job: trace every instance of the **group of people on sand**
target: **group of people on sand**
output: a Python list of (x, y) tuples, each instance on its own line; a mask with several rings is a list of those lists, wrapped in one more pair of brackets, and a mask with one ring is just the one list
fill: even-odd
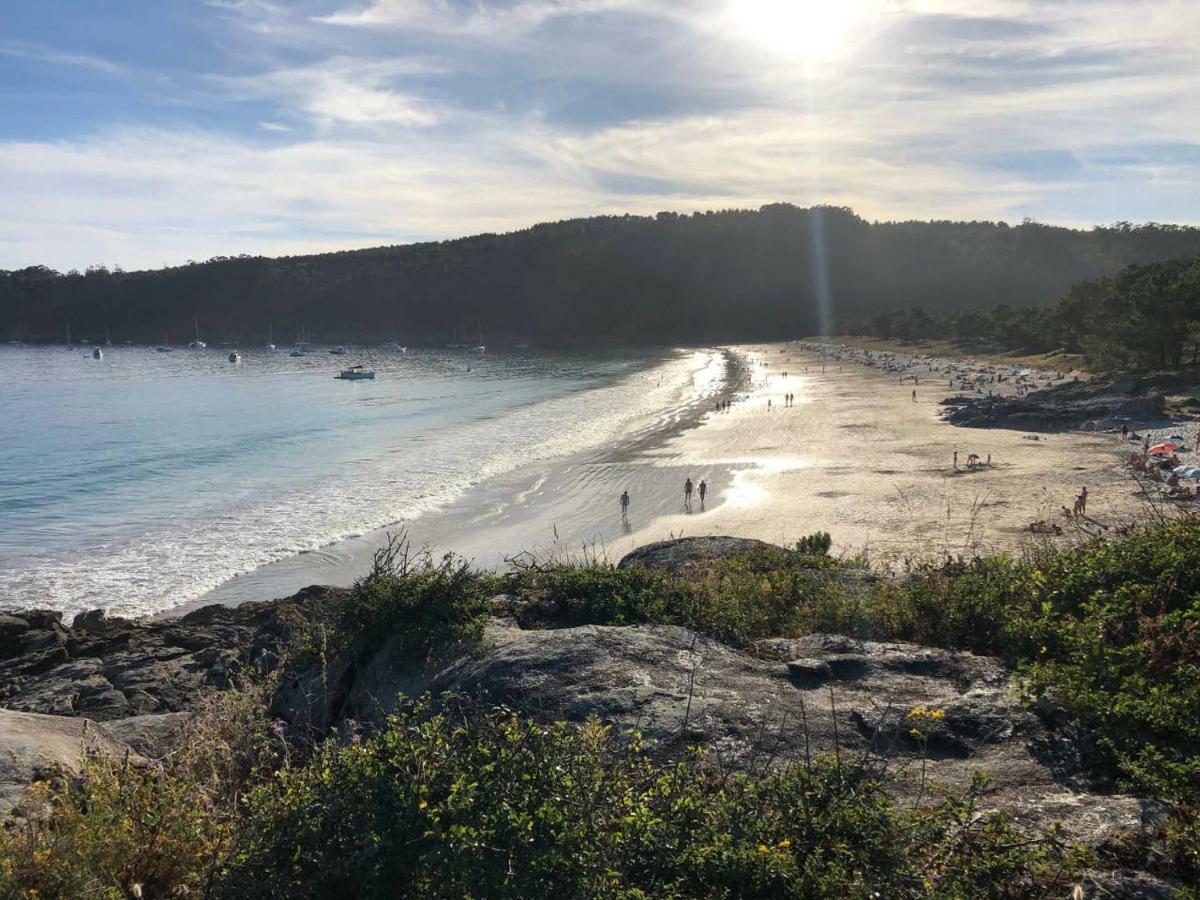
[[(1088, 497), (1088, 490), (1086, 486), (1082, 486), (1081, 490), (1075, 499), (1072, 509), (1068, 510), (1066, 506), (1061, 507), (1062, 517), (1075, 520), (1087, 518), (1086, 512)], [(1029, 531), (1034, 533), (1062, 535), (1063, 531), (1059, 524), (1040, 519), (1030, 523)]]
[[(971, 453), (967, 456), (966, 463), (966, 471), (973, 471), (978, 469), (989, 468), (992, 466), (991, 453), (987, 454), (985, 461), (978, 453)], [(959, 472), (959, 452), (954, 450), (953, 457), (953, 469)]]
[[(1167, 445), (1161, 449), (1154, 446), (1159, 442), (1148, 433), (1140, 435), (1136, 430), (1132, 431), (1123, 423), (1119, 432), (1122, 439), (1141, 444), (1141, 449), (1130, 452), (1128, 466), (1131, 471), (1151, 482), (1160, 482), (1166, 487), (1161, 494), (1165, 500), (1184, 502), (1200, 502), (1200, 484), (1194, 487), (1183, 485), (1180, 472), (1195, 479), (1194, 471), (1188, 468), (1178, 454), (1177, 449), (1187, 452), (1189, 448), (1180, 445), (1184, 438), (1181, 426), (1175, 426), (1182, 433), (1175, 433), (1162, 442)], [(1192, 449), (1193, 454), (1200, 446), (1200, 429), (1198, 429)], [(1160, 452), (1151, 453), (1152, 447)], [(1193, 457), (1192, 463), (1199, 461)]]
[[(684, 482), (684, 506), (687, 511), (691, 512), (693, 493), (698, 494), (701, 508), (703, 510), (708, 490), (708, 486), (705, 480), (701, 479), (698, 485), (694, 485), (689, 476)], [(621, 495), (619, 501), (622, 521), (627, 521), (630, 502), (629, 491), (625, 490)]]

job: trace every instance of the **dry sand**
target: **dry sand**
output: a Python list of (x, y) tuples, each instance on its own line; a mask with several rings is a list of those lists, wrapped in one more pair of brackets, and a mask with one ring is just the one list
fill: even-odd
[[(733, 475), (720, 505), (702, 516), (672, 515), (655, 522), (639, 540), (669, 532), (736, 534), (785, 544), (815, 530), (829, 531), (840, 550), (866, 550), (877, 559), (1020, 549), (1030, 541), (1029, 522), (1043, 518), (1064, 525), (1067, 539), (1080, 533), (1061, 513), (1085, 484), (1089, 490), (1087, 530), (1128, 520), (1145, 512), (1136, 486), (1119, 468), (1128, 447), (1113, 435), (1070, 433), (1033, 436), (1016, 430), (953, 428), (938, 418), (948, 388), (936, 376), (917, 386), (917, 403), (912, 402), (913, 385), (892, 374), (854, 364), (821, 366), (820, 358), (779, 347), (746, 348), (756, 371), (753, 392), (729, 414), (711, 416), (704, 427), (673, 437), (657, 454), (657, 462), (677, 467), (706, 464), (731, 467)], [(967, 455), (991, 456), (991, 466), (967, 471)], [(797, 396), (794, 408), (782, 408), (782, 396), (789, 391)]]
[[(457, 551), (482, 566), (503, 567), (506, 559), (525, 550), (541, 557), (594, 553), (615, 561), (635, 546), (669, 537), (720, 534), (754, 537), (784, 545), (818, 529), (832, 533), (836, 553), (865, 552), (880, 565), (950, 554), (1014, 550), (1042, 540), (1070, 541), (1081, 533), (1059, 513), (1086, 484), (1089, 491), (1087, 530), (1123, 522), (1144, 512), (1136, 487), (1120, 470), (1125, 446), (1114, 435), (1051, 434), (1032, 441), (1024, 432), (957, 428), (939, 421), (944, 381), (918, 385), (918, 403), (896, 375), (852, 364), (821, 366), (820, 358), (778, 345), (735, 348), (749, 363), (751, 377), (730, 412), (715, 413), (709, 396), (670, 427), (601, 452), (522, 470), (480, 485), (452, 507), (407, 524), (414, 545)], [(286, 595), (310, 583), (347, 584), (364, 572), (383, 535), (378, 532), (270, 566), (231, 581), (187, 608), (206, 602), (235, 602)], [(710, 484), (708, 502), (684, 508), (683, 484), (686, 477)], [(1028, 523), (1040, 518), (1064, 525), (1063, 539), (1031, 536)], [(965, 459), (970, 452), (991, 456), (993, 466), (967, 472)], [(617, 501), (623, 489), (632, 496), (628, 521), (622, 521)], [(795, 407), (785, 409), (783, 395), (795, 393)]]

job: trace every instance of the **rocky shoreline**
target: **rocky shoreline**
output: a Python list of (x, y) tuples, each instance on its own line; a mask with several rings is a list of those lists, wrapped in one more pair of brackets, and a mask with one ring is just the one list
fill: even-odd
[(1125, 379), (1117, 381), (1098, 380), (1066, 382), (1042, 388), (1020, 396), (1006, 395), (954, 395), (943, 399), (943, 419), (951, 425), (975, 428), (1002, 428), (1035, 432), (1058, 432), (1071, 430), (1102, 431), (1118, 429), (1124, 424), (1131, 429), (1163, 427), (1171, 423), (1164, 393), (1150, 380)]

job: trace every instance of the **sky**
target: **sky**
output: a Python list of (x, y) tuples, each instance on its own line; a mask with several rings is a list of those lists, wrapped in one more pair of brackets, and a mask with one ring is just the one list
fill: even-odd
[(585, 215), (752, 208), (771, 202), (849, 206), (867, 219), (1024, 219), (1084, 226), (1125, 220), (1200, 224), (1200, 0), (478, 0), (1, 0), (0, 5), (0, 268), (114, 266), (147, 268), (240, 253), (279, 255), (447, 238)]

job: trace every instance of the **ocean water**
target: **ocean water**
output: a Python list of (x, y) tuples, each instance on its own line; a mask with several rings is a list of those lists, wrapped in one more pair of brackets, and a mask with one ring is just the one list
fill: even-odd
[[(363, 351), (339, 358), (321, 349), (299, 359), (281, 351), (249, 350), (238, 365), (227, 362), (228, 350), (157, 352), (145, 347), (107, 347), (100, 362), (81, 350), (0, 346), (0, 607), (48, 607), (70, 614), (96, 606), (124, 616), (158, 612), (194, 599), (239, 573), (384, 526), (430, 513), (463, 496), (474, 484), (522, 465), (596, 447), (664, 419), (711, 385), (720, 367), (720, 354), (677, 351), (568, 355)], [(332, 377), (340, 368), (359, 361), (378, 371), (375, 381), (345, 382)]]

